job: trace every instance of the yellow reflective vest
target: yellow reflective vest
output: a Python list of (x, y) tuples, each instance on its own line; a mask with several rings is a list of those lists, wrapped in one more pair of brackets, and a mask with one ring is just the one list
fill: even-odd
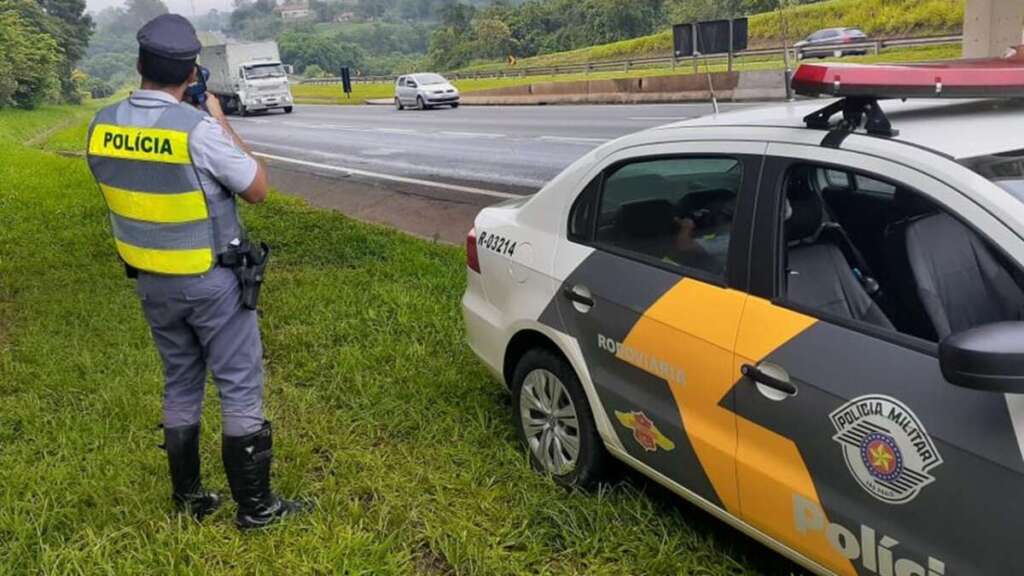
[(204, 192), (190, 154), (189, 137), (206, 115), (186, 105), (168, 104), (153, 126), (122, 125), (117, 122), (119, 108), (133, 105), (127, 100), (100, 110), (90, 127), (87, 151), (89, 165), (107, 204), (117, 251), (126, 264), (140, 271), (166, 275), (197, 275), (206, 273), (215, 265), (217, 255), (225, 251), (240, 229), (234, 198), (226, 194), (211, 200)]

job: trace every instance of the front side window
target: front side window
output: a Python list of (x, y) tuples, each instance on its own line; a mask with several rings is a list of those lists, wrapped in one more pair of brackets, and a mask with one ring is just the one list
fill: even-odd
[(596, 213), (595, 244), (619, 253), (680, 271), (697, 270), (719, 278), (725, 274), (731, 228), (737, 196), (742, 182), (742, 165), (737, 159), (717, 157), (689, 157), (643, 160), (621, 165), (605, 176)]
[(1024, 291), (1020, 287), (1021, 273), (991, 242), (953, 213), (918, 191), (862, 173), (809, 164), (792, 165), (785, 176), (782, 207), (785, 295), (786, 300), (812, 312), (818, 312), (833, 319), (848, 320), (934, 342), (961, 331), (993, 322), (1024, 320)]

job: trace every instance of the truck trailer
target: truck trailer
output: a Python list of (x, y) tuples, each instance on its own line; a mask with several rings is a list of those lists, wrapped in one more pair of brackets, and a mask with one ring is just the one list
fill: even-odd
[(216, 95), (226, 113), (237, 113), (244, 116), (254, 112), (281, 109), (290, 114), (293, 109), (293, 101), (285, 68), (281, 62), (277, 43), (271, 42), (223, 44), (204, 46), (199, 57), (199, 63), (210, 71), (207, 88), (210, 93)]

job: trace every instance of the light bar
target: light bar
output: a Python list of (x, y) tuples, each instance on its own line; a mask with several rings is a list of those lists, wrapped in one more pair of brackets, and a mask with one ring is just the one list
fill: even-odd
[(928, 64), (878, 65), (864, 65), (831, 63), (819, 64), (801, 64), (792, 80), (792, 87), (797, 94), (808, 96), (826, 96), (890, 98), (1024, 98), (1024, 57), (1015, 56), (1006, 58), (967, 60)]

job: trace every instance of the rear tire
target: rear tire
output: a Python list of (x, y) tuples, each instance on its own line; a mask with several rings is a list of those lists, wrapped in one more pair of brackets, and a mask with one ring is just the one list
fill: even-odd
[(556, 483), (564, 487), (591, 488), (605, 477), (610, 458), (598, 433), (589, 402), (576, 374), (566, 360), (546, 349), (538, 348), (526, 352), (517, 364), (512, 381), (513, 415), (520, 441), (527, 447), (534, 470), (551, 476)]
[(394, 100), (394, 103), (396, 110), (400, 111), (404, 110), (404, 106), (401, 102), (401, 101), (397, 96)]

